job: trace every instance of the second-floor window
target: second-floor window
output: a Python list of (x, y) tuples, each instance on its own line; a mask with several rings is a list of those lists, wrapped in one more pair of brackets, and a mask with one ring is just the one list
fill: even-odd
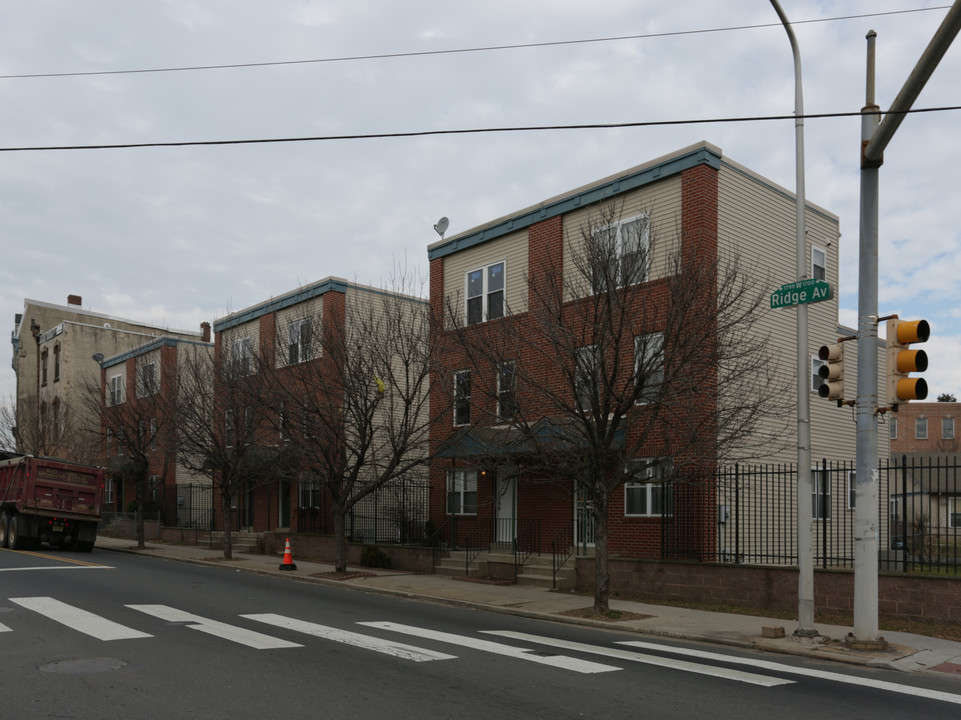
[(664, 380), (664, 337), (662, 332), (635, 336), (635, 381), (638, 386), (637, 403), (647, 403), (656, 399), (660, 387)]
[(233, 410), (225, 410), (224, 433), (224, 447), (233, 447), (236, 441), (236, 432), (234, 412)]
[(289, 323), (288, 328), (288, 364), (296, 364), (304, 362), (309, 359), (309, 355), (311, 331), (310, 321), (306, 318)]
[(148, 397), (154, 395), (157, 391), (156, 362), (145, 362), (140, 364), (138, 374), (138, 397)]
[(898, 418), (891, 418), (890, 423), (890, 439), (894, 440), (898, 438)]
[(466, 283), (466, 323), (470, 325), (504, 317), (505, 311), (505, 262), (496, 263), (467, 272)]
[(54, 357), (54, 382), (59, 382), (60, 378), (61, 349), (61, 345), (56, 344), (53, 351)]
[(915, 438), (919, 440), (927, 439), (928, 435), (928, 423), (926, 418), (917, 418), (915, 421)]
[(111, 405), (118, 405), (124, 403), (123, 382), (123, 375), (115, 375), (110, 378), (109, 383), (108, 398)]
[(942, 439), (954, 439), (954, 418), (942, 418)]
[(818, 280), (826, 281), (827, 269), (827, 253), (821, 247), (812, 246), (811, 263), (811, 278)]
[(517, 412), (516, 395), (516, 363), (512, 361), (500, 363), (498, 368), (497, 383), (497, 415), (500, 420), (512, 420)]
[(41, 384), (46, 386), (48, 378), (48, 351), (44, 349), (41, 353)]
[(588, 345), (577, 348), (575, 357), (574, 378), (575, 400), (580, 409), (588, 412), (592, 409), (599, 385), (598, 378), (598, 369), (599, 365), (596, 345)]
[(468, 425), (471, 421), (471, 371), (467, 370), (459, 371), (454, 374), (454, 425)]
[(243, 377), (251, 374), (253, 370), (253, 361), (252, 343), (250, 338), (241, 338), (233, 342), (231, 346), (230, 367), (232, 376), (237, 377)]

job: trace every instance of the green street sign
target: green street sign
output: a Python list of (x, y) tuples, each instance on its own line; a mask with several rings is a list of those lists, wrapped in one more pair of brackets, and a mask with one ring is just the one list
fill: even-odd
[(815, 279), (807, 279), (782, 285), (778, 290), (771, 294), (770, 299), (772, 309), (824, 301), (832, 298), (831, 286), (826, 281)]

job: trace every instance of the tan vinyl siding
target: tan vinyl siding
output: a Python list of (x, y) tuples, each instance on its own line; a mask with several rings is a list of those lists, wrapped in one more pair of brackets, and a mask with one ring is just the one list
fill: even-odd
[(649, 215), (650, 253), (650, 279), (664, 277), (669, 259), (680, 242), (681, 194), (681, 175), (675, 175), (637, 190), (618, 196), (612, 200), (613, 205), (596, 204), (573, 211), (564, 216), (564, 282), (577, 284), (579, 272), (574, 261), (583, 242), (584, 233), (597, 226), (607, 224), (606, 219), (625, 220), (644, 214)]
[[(761, 291), (767, 296), (782, 285), (796, 280), (795, 201), (792, 193), (725, 159), (720, 172), (718, 207), (719, 256), (723, 259), (738, 256), (744, 271), (755, 275)], [(807, 244), (805, 255), (805, 273), (810, 273), (812, 245), (827, 251), (826, 278), (833, 290), (831, 300), (808, 304), (808, 344), (805, 363), (811, 422), (812, 459), (853, 460), (856, 438), (852, 410), (820, 397), (811, 388), (811, 359), (821, 345), (835, 343), (838, 338), (838, 259), (840, 235), (837, 217), (809, 203), (806, 216)], [(784, 408), (783, 416), (770, 419), (772, 434), (784, 432), (792, 440), (771, 456), (763, 459), (767, 462), (797, 462), (797, 310), (793, 307), (771, 309), (766, 301), (754, 329), (769, 338), (769, 362), (775, 364), (783, 393), (779, 406)], [(856, 342), (845, 342), (845, 394), (847, 399), (855, 398), (857, 353)], [(882, 457), (887, 457), (887, 443), (880, 443)], [(879, 355), (880, 370), (883, 374), (884, 360), (882, 351)]]
[(466, 316), (466, 278), (468, 272), (503, 261), (505, 265), (505, 314), (515, 314), (527, 311), (528, 239), (528, 230), (523, 230), (505, 236), (464, 250), (447, 257), (444, 262), (444, 285), (446, 293), (446, 301), (462, 322)]

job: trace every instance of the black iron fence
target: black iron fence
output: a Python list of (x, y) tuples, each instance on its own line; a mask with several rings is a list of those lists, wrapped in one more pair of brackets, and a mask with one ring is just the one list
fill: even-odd
[[(673, 508), (664, 514), (662, 552), (665, 557), (693, 557), (706, 561), (770, 565), (797, 565), (797, 470), (795, 465), (736, 466), (720, 470), (711, 480), (673, 481)], [(901, 458), (879, 463), (877, 483), (879, 568), (887, 571), (961, 573), (961, 468), (956, 457)], [(814, 562), (821, 568), (851, 568), (854, 564), (856, 490), (857, 481), (854, 463), (824, 461), (813, 472), (811, 496), (800, 500), (811, 505)], [(703, 500), (713, 494), (717, 504)]]
[(197, 529), (207, 531), (224, 529), (216, 526), (217, 521), (214, 509), (214, 495), (212, 486), (208, 484), (178, 484), (165, 486), (164, 491), (164, 498), (162, 516), (162, 521), (165, 526), (170, 527)]
[[(430, 487), (427, 481), (405, 479), (381, 487), (359, 500), (347, 514), (346, 525), (348, 539), (355, 542), (382, 544), (426, 544), (431, 530), (429, 526), (429, 509)], [(329, 495), (319, 486), (302, 483), (298, 500), (297, 529), (302, 532), (334, 533), (333, 512)]]

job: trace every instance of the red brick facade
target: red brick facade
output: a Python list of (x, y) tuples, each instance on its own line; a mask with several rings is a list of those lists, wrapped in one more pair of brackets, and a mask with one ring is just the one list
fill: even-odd
[[(699, 163), (681, 172), (681, 270), (696, 269), (703, 279), (703, 268), (714, 268), (718, 255), (718, 169)], [(575, 539), (578, 507), (571, 482), (521, 475), (516, 484), (516, 527), (519, 534), (529, 521), (538, 521), (541, 550), (548, 552), (555, 538)], [(469, 467), (467, 459), (434, 458), (430, 474), (432, 493), (431, 519), (438, 527), (448, 524), (453, 544), (464, 544), (472, 533), (495, 519), (497, 505), (495, 467), (478, 467), (476, 514), (448, 515), (447, 500), (448, 471)], [(664, 531), (660, 517), (625, 514), (625, 491), (622, 485), (609, 498), (608, 551), (615, 555), (639, 558), (660, 557)], [(544, 283), (564, 281), (556, 269), (561, 266), (565, 250), (564, 213), (529, 223), (527, 230), (528, 266), (523, 269), (530, 296), (546, 294)], [(717, 495), (709, 484), (684, 495), (685, 507), (676, 506), (674, 522), (699, 524), (700, 548), (688, 548), (693, 555), (714, 551)], [(653, 326), (643, 332), (663, 330), (669, 296), (667, 282), (661, 277), (638, 287), (634, 300), (639, 314), (649, 318)], [(537, 387), (565, 387), (557, 364), (545, 361), (551, 347), (533, 348), (530, 342), (516, 360)], [(708, 373), (705, 384), (678, 401), (672, 412), (711, 416), (716, 397), (716, 374)], [(444, 288), (445, 263), (451, 256), (432, 257), (430, 269), (431, 304), (437, 318), (442, 315), (446, 294), (464, 291), (462, 287)], [(462, 348), (452, 343), (442, 347), (440, 367), (451, 369), (472, 369), (472, 378), (492, 372), (490, 368), (472, 364)], [(495, 393), (472, 396), (472, 423), (496, 424)], [(460, 430), (454, 424), (452, 408), (439, 416), (431, 435), (434, 454)], [(432, 384), (432, 407), (451, 408), (452, 378), (437, 376)], [(715, 452), (709, 440), (698, 447), (697, 457), (677, 458), (687, 466), (713, 467)], [(529, 313), (516, 313), (502, 319), (491, 320), (469, 328), (468, 332), (482, 334), (501, 323), (529, 323)], [(544, 399), (542, 394), (526, 394), (518, 387), (518, 405), (527, 405), (529, 418), (551, 410), (535, 406)], [(671, 438), (655, 432), (644, 439), (652, 450), (639, 457), (656, 456), (659, 449), (672, 444)], [(640, 423), (635, 423), (628, 431), (627, 447), (635, 446), (640, 436)], [(708, 284), (703, 301), (708, 308), (713, 304), (714, 285)], [(576, 304), (582, 301), (568, 301), (566, 311), (576, 318)], [(633, 346), (630, 355), (616, 359), (618, 363), (634, 364)], [(644, 413), (643, 405), (630, 413)], [(474, 381), (492, 383), (489, 378)], [(552, 290), (560, 295), (559, 285)]]
[[(902, 454), (923, 453), (933, 454), (954, 453), (961, 451), (958, 435), (961, 430), (961, 405), (955, 402), (937, 402), (931, 403), (911, 402), (899, 404), (897, 413), (892, 413), (887, 416), (889, 429), (891, 433), (891, 458), (899, 458)], [(896, 426), (896, 435), (893, 429), (892, 421)]]

